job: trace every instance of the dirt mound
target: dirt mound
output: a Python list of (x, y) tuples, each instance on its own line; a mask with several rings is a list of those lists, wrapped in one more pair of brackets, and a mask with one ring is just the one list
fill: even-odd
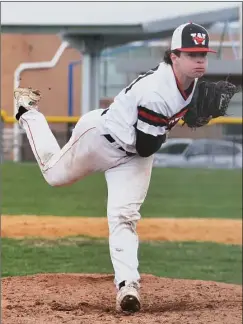
[(72, 324), (114, 324), (118, 323), (127, 324), (151, 324), (155, 323), (172, 324), (238, 324), (242, 323), (242, 286), (202, 281), (160, 278), (150, 275), (142, 275), (141, 286), (142, 308), (141, 312), (129, 316), (115, 312), (115, 303), (116, 291), (114, 287), (112, 275), (54, 274), (42, 274), (33, 276), (17, 277), (2, 278), (2, 324), (61, 324), (65, 323)]

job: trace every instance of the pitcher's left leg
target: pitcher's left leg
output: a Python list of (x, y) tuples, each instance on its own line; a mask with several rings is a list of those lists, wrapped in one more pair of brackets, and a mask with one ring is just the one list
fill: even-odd
[[(146, 196), (150, 181), (153, 160), (153, 156), (146, 158), (135, 156), (127, 162), (109, 170), (105, 173), (108, 189), (108, 205), (107, 209), (109, 228), (109, 242), (111, 259), (113, 264), (115, 275), (115, 283), (119, 291), (117, 300), (123, 310), (138, 311), (140, 306), (139, 296), (137, 292), (139, 286), (138, 282), (140, 278), (138, 270), (138, 257), (137, 257), (139, 242), (136, 230), (137, 222), (140, 218), (139, 210)], [(125, 304), (122, 303), (125, 297)], [(138, 303), (134, 300), (138, 298)]]

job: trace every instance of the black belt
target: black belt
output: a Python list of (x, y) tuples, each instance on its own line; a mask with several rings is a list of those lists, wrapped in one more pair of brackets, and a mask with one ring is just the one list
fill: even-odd
[[(104, 136), (110, 143), (114, 143), (115, 141), (115, 139), (109, 134), (105, 134)], [(121, 147), (118, 147), (118, 149), (125, 152), (127, 156), (132, 156), (136, 155), (136, 153), (132, 153), (125, 150)], [(109, 110), (107, 109), (103, 111), (101, 115), (107, 114), (105, 113)]]

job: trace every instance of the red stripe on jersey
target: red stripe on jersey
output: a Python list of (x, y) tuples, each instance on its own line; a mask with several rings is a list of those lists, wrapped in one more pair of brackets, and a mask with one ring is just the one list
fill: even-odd
[(166, 123), (167, 125), (168, 121), (169, 120), (160, 117), (158, 116), (151, 115), (151, 114), (142, 110), (139, 110), (138, 113), (139, 116), (146, 118), (146, 119), (152, 121), (150, 122), (160, 123), (164, 125)]
[(181, 118), (185, 115), (188, 110), (188, 108), (183, 108), (183, 110), (171, 117), (173, 118), (177, 117), (175, 118)]

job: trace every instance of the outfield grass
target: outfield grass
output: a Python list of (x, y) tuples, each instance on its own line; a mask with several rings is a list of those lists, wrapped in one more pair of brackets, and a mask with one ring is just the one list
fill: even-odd
[[(79, 237), (52, 241), (36, 239), (18, 240), (2, 238), (2, 277), (40, 273), (113, 273), (113, 269), (111, 264), (108, 247), (108, 242), (105, 240), (83, 238)], [(157, 242), (155, 243), (141, 243), (139, 252), (140, 266), (140, 272), (153, 274), (159, 276), (174, 278), (209, 280), (231, 283), (242, 284), (242, 248), (239, 246), (228, 246), (211, 243), (181, 243)]]
[[(241, 218), (242, 212), (242, 175), (241, 170), (213, 170), (191, 169), (154, 169), (152, 176), (151, 183), (147, 198), (141, 210), (143, 217), (205, 217), (228, 218)], [(107, 191), (103, 173), (92, 175), (69, 187), (57, 188), (50, 187), (45, 181), (40, 172), (36, 164), (28, 163), (23, 164), (5, 163), (1, 166), (2, 170), (2, 214), (24, 214), (78, 216), (106, 216), (106, 210)]]

